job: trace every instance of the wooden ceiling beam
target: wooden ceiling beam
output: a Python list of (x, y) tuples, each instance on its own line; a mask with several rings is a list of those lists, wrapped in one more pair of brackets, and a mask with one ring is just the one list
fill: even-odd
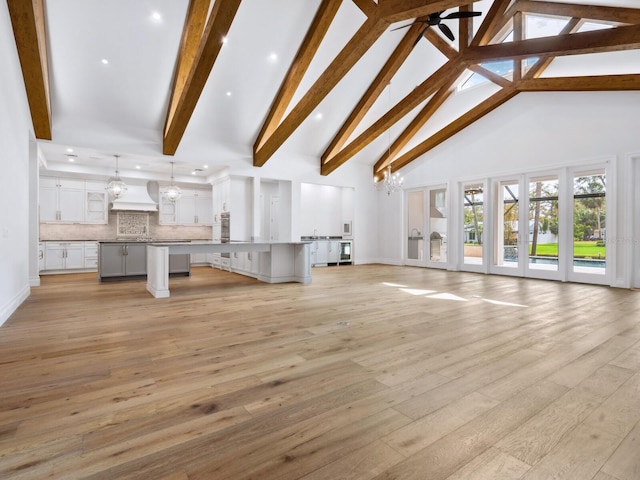
[(388, 22), (377, 17), (365, 21), (359, 29), (297, 104), (268, 138), (263, 143), (260, 148), (254, 150), (254, 166), (262, 166), (300, 125), (337, 84), (342, 79), (388, 27)]
[[(473, 38), (473, 17), (469, 18), (463, 18), (459, 20), (458, 37), (458, 50), (462, 52), (465, 49), (470, 45)], [(472, 5), (470, 4), (468, 5), (464, 5), (459, 8), (460, 12), (472, 12)]]
[(502, 76), (495, 73), (480, 65), (475, 64), (471, 64), (466, 67), (470, 70), (482, 76), (488, 80), (501, 87), (505, 88), (513, 85), (513, 82)]
[(379, 9), (381, 16), (390, 23), (412, 19), (422, 16), (428, 15), (432, 13), (460, 7), (480, 0), (385, 0), (380, 2)]
[(502, 23), (505, 11), (511, 0), (494, 0), (494, 1), (482, 22), (471, 43), (471, 46), (479, 46), (488, 44), (494, 36), (496, 31)]
[(405, 61), (413, 49), (416, 38), (424, 27), (422, 24), (415, 24), (410, 27), (405, 35), (369, 87), (347, 119), (341, 127), (338, 133), (332, 140), (329, 146), (322, 155), (322, 164), (329, 162), (333, 157), (344, 145), (350, 136), (357, 127), (376, 100), (390, 82), (392, 78)]
[[(497, 108), (515, 96), (518, 92), (514, 87), (502, 89), (445, 127), (398, 158), (392, 164), (392, 172), (397, 171), (431, 150), (461, 131), (465, 128)], [(374, 167), (373, 175), (376, 176), (376, 172)]]
[[(555, 57), (542, 57), (532, 66), (529, 69), (523, 76), (524, 79), (528, 79), (537, 78), (545, 71), (552, 62)], [(573, 33), (577, 32), (577, 31), (582, 23), (582, 20), (577, 18), (571, 18), (563, 28), (559, 35), (564, 35)]]
[(459, 52), (457, 50), (432, 28), (430, 28), (425, 32), (424, 37), (428, 40), (444, 55), (450, 60), (458, 56)]
[(393, 159), (419, 131), (433, 115), (439, 109), (455, 90), (454, 83), (458, 79), (451, 77), (432, 97), (421, 111), (390, 146), (389, 148), (376, 163), (374, 169), (375, 172), (381, 172), (391, 163)]
[(587, 32), (530, 39), (499, 44), (471, 47), (464, 52), (464, 60), (473, 63), (511, 59), (545, 56), (558, 56), (597, 53), (635, 49), (640, 48), (640, 25), (632, 25), (603, 30), (591, 31)]
[(540, 78), (522, 80), (517, 86), (517, 90), (530, 92), (539, 91), (611, 91), (640, 90), (640, 74), (625, 74), (621, 75), (586, 76), (574, 77)]
[[(522, 12), (519, 11), (514, 13), (513, 20), (513, 40), (520, 43), (524, 38), (524, 27), (523, 16)], [(523, 64), (522, 59), (519, 58), (514, 60), (513, 81), (516, 83), (520, 81), (522, 77), (522, 70)]]
[(353, 0), (353, 3), (368, 17), (375, 16), (376, 9), (379, 8), (378, 4), (372, 0)]
[(169, 106), (165, 120), (165, 131), (172, 122), (177, 107), (178, 101), (184, 90), (185, 85), (196, 56), (207, 20), (211, 0), (190, 0), (184, 24), (177, 61), (176, 67), (173, 79), (170, 97)]
[(564, 3), (560, 3), (537, 0), (519, 0), (518, 5), (519, 10), (526, 13), (567, 17), (575, 17), (584, 19), (627, 24), (636, 24), (640, 23), (640, 9), (632, 8), (600, 6)]
[(331, 161), (321, 166), (321, 175), (327, 175), (343, 164), (368, 145), (398, 121), (427, 99), (452, 77), (456, 78), (465, 70), (465, 65), (457, 58), (448, 62), (439, 69), (368, 128), (333, 157)]
[(181, 92), (176, 92), (177, 100), (176, 107), (171, 119), (164, 127), (163, 151), (164, 155), (174, 155), (185, 131), (196, 105), (223, 44), (223, 40), (227, 35), (240, 4), (242, 0), (216, 0), (210, 15), (188, 75)]
[(291, 101), (319, 47), (331, 24), (343, 0), (323, 0), (312, 22), (294, 59), (291, 64), (276, 96), (273, 101), (266, 119), (254, 145), (254, 150), (259, 150), (265, 141), (275, 130), (282, 119)]
[(19, 58), (35, 136), (39, 139), (52, 140), (52, 133), (47, 50), (43, 0), (8, 0), (7, 3)]

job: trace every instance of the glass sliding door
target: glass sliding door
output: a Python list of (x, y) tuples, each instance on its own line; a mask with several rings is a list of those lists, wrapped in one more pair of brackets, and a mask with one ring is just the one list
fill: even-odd
[(530, 178), (528, 184), (528, 256), (527, 267), (529, 272), (534, 276), (545, 278), (556, 278), (560, 270), (559, 243), (559, 232), (560, 228), (558, 203), (559, 195), (559, 180), (557, 174)]
[(521, 212), (520, 197), (521, 188), (519, 180), (515, 179), (496, 181), (494, 189), (494, 228), (492, 258), (492, 272), (519, 275), (523, 275), (523, 269), (520, 261), (521, 253), (519, 246), (520, 233), (520, 216)]
[(484, 217), (484, 183), (464, 184), (462, 189), (463, 219), (463, 265), (468, 266), (482, 266), (484, 263), (484, 237), (483, 233)]
[(592, 283), (605, 281), (606, 269), (607, 206), (606, 201), (606, 176), (604, 168), (574, 173), (573, 178), (573, 238), (572, 259), (569, 278), (576, 281), (587, 280)]
[(429, 215), (428, 222), (429, 227), (428, 232), (428, 254), (427, 265), (433, 267), (444, 267), (448, 261), (447, 249), (448, 245), (447, 239), (448, 229), (448, 224), (447, 191), (446, 187), (429, 189), (429, 194), (428, 211)]
[(425, 238), (424, 234), (425, 212), (425, 193), (422, 189), (418, 191), (411, 191), (407, 192), (407, 205), (406, 252), (406, 265), (423, 266), (425, 261)]

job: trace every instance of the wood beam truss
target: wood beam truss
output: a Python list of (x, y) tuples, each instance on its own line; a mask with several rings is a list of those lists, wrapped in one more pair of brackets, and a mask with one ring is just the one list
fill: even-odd
[[(184, 66), (180, 60), (176, 73), (171, 94), (172, 100), (171, 104), (176, 106), (170, 108), (164, 130), (163, 147), (163, 153), (167, 155), (174, 155), (177, 149), (200, 96), (221, 49), (240, 4), (242, 0), (215, 0), (204, 31), (200, 39), (196, 43), (197, 35), (197, 28), (192, 28), (187, 20), (183, 32), (183, 42), (179, 58), (184, 60)], [(197, 17), (197, 21), (201, 20), (201, 8), (190, 5), (190, 13)], [(183, 81), (177, 77), (187, 69), (189, 64), (188, 73)], [(201, 7), (199, 0), (191, 0), (192, 4), (196, 3)], [(193, 53), (195, 42), (198, 49)]]
[(52, 140), (52, 133), (47, 50), (43, 0), (8, 0), (7, 2), (22, 72), (35, 135), (39, 139)]

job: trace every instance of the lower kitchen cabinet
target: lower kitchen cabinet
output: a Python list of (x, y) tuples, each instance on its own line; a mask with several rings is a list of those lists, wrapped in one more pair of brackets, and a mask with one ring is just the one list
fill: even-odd
[(59, 270), (84, 269), (84, 242), (46, 242), (44, 258), (44, 270)]
[(146, 276), (146, 243), (102, 243), (100, 247), (99, 275), (100, 279), (114, 277), (137, 276)]
[(192, 262), (190, 258), (192, 256), (189, 254), (174, 254), (169, 256), (169, 273), (172, 275), (179, 275), (181, 274), (186, 276), (190, 275), (190, 265)]

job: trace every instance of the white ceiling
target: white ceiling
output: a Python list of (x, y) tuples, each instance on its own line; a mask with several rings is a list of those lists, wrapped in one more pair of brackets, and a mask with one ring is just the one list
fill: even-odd
[[(46, 18), (50, 70), (53, 141), (40, 141), (49, 168), (108, 174), (115, 168), (114, 154), (119, 154), (122, 176), (170, 176), (170, 161), (175, 161), (176, 176), (196, 178), (201, 181), (223, 168), (252, 165), (252, 146), (282, 80), (320, 4), (320, 0), (243, 0), (229, 33), (175, 156), (162, 156), (162, 132), (176, 58), (189, 0), (47, 0)], [(306, 120), (269, 162), (285, 162), (288, 153), (319, 157), (405, 32), (400, 30), (387, 32)], [(417, 46), (385, 92), (375, 104), (356, 134), (402, 98), (444, 62), (444, 58), (425, 40)], [(302, 96), (366, 18), (352, 2), (345, 0), (293, 101)], [(351, 161), (374, 163), (389, 141), (384, 135)], [(638, 7), (638, 0), (564, 0), (570, 3)], [(474, 5), (474, 9), (486, 12), (492, 2), (483, 0)], [(396, 136), (410, 119), (393, 126), (392, 135)], [(623, 63), (627, 60), (612, 55), (613, 62)], [(69, 162), (67, 149), (73, 149), (73, 163)], [(161, 16), (159, 21), (151, 18), (155, 11)], [(190, 175), (195, 168), (203, 169), (196, 175)]]

